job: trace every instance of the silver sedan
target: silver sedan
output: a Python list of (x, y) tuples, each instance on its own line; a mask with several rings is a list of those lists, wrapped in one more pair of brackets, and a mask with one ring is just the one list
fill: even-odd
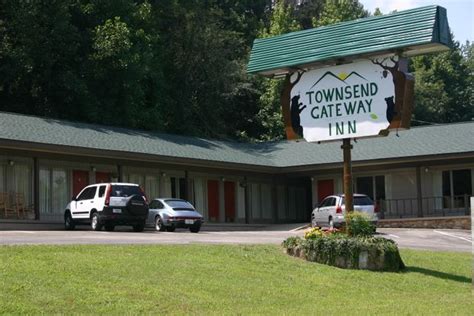
[(185, 228), (194, 233), (198, 233), (199, 232), (204, 221), (203, 215), (196, 211), (193, 205), (187, 201), (181, 199), (167, 198), (159, 198), (151, 201), (149, 205), (149, 212), (147, 220), (147, 226), (153, 226), (158, 231), (165, 231), (172, 232), (177, 228)]

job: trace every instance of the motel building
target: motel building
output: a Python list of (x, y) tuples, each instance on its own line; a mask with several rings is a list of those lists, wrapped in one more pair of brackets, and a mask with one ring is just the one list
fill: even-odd
[[(96, 125), (9, 113), (0, 112), (0, 222), (62, 222), (65, 205), (88, 184), (113, 181), (139, 183), (150, 198), (169, 197), (188, 199), (203, 214), (207, 222), (230, 223), (276, 223), (309, 222), (312, 208), (327, 195), (342, 192), (342, 157), (341, 142), (308, 143), (304, 141), (284, 141), (257, 143), (228, 142)], [(474, 122), (418, 127), (381, 137), (360, 140), (353, 143), (353, 178), (354, 192), (368, 194), (382, 208), (379, 217), (387, 219), (401, 218), (464, 217), (470, 214), (469, 196), (473, 195), (474, 179)]]

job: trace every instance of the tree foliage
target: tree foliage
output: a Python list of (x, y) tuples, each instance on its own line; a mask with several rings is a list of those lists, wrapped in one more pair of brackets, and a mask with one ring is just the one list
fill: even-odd
[(341, 22), (348, 21), (360, 18), (367, 17), (370, 13), (364, 9), (362, 4), (357, 0), (326, 0), (323, 10), (321, 12), (320, 16), (313, 17), (313, 27), (317, 27)]
[(415, 125), (431, 123), (445, 123), (465, 121), (470, 121), (474, 116), (474, 79), (472, 52), (472, 44), (467, 43), (462, 47), (454, 41), (452, 49), (444, 53), (420, 56), (412, 59), (411, 66), (411, 70), (415, 76), (415, 104), (413, 120)]

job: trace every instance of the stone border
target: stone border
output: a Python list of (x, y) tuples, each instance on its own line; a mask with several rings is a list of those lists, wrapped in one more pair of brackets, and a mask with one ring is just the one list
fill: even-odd
[(420, 228), (443, 229), (458, 229), (471, 230), (471, 216), (452, 216), (450, 217), (437, 217), (415, 218), (387, 219), (379, 220), (377, 226), (377, 227), (382, 228)]

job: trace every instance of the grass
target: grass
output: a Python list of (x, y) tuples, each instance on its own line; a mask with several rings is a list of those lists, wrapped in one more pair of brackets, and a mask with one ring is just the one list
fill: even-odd
[(84, 245), (78, 246), (0, 246), (0, 313), (7, 314), (78, 314), (144, 314), (169, 313), (174, 314), (353, 314), (472, 314), (474, 310), (474, 299), (471, 289), (471, 254), (455, 253), (402, 250), (402, 256), (409, 269), (404, 273), (383, 273), (340, 269), (306, 261), (285, 255), (278, 246), (171, 245), (167, 246), (143, 245), (111, 246)]

